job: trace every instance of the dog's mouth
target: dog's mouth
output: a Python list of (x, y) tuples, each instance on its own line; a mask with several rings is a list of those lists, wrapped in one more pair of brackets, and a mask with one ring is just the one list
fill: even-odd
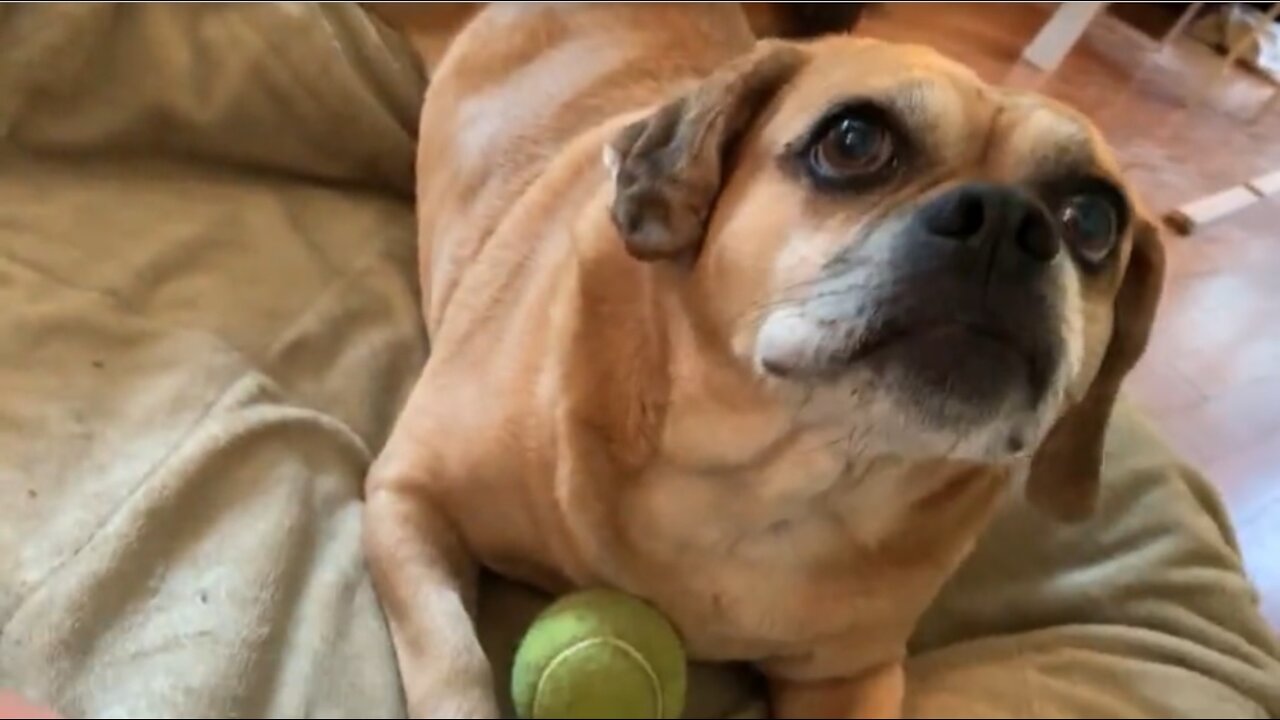
[(782, 352), (762, 352), (761, 365), (767, 373), (778, 378), (811, 382), (833, 381), (860, 370), (871, 371), (893, 388), (936, 405), (939, 401), (976, 410), (993, 409), (1006, 403), (1012, 397), (1021, 396), (1029, 406), (1038, 402), (1050, 386), (1058, 354), (1054, 340), (1043, 329), (1048, 326), (1019, 328), (1006, 320), (990, 314), (911, 320), (889, 316), (853, 327), (831, 322), (812, 324), (827, 339), (810, 343), (800, 351), (784, 347)]
[(972, 406), (994, 405), (1016, 394), (1023, 394), (1030, 404), (1042, 397), (1050, 384), (1054, 355), (1052, 344), (1035, 333), (1019, 332), (988, 319), (954, 319), (909, 327), (888, 326), (884, 331), (870, 335), (845, 360), (848, 367), (864, 366), (909, 386), (916, 392), (934, 393), (952, 402)]

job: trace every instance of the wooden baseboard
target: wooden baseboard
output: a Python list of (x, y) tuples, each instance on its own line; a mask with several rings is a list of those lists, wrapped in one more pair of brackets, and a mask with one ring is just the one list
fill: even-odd
[(1164, 217), (1165, 223), (1179, 234), (1187, 235), (1199, 228), (1235, 213), (1259, 201), (1262, 196), (1245, 185), (1237, 185), (1183, 205), (1168, 212)]

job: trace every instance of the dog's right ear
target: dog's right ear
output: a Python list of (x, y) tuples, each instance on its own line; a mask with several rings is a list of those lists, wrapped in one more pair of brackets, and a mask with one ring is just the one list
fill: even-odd
[(1033, 504), (1059, 520), (1078, 521), (1089, 517), (1096, 504), (1101, 484), (1103, 453), (1106, 433), (1122, 382), (1144, 353), (1150, 337), (1164, 286), (1166, 259), (1162, 241), (1155, 223), (1138, 217), (1130, 257), (1115, 300), (1112, 335), (1097, 376), (1083, 397), (1059, 418), (1033, 457), (1027, 489), (1028, 496)]
[(606, 149), (605, 161), (614, 176), (615, 194), (610, 214), (631, 256), (644, 260), (696, 258), (712, 211), (728, 171), (735, 145), (752, 125), (753, 121), (801, 66), (804, 52), (794, 47), (761, 42), (755, 51), (721, 68), (686, 95), (664, 105), (650, 115), (623, 128)]

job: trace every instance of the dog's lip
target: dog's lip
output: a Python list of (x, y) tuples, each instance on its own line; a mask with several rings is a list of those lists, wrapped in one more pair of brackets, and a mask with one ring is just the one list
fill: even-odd
[(843, 360), (850, 364), (862, 361), (901, 342), (934, 333), (951, 330), (956, 330), (1003, 345), (1007, 345), (1028, 356), (1032, 353), (1013, 333), (1000, 327), (997, 323), (985, 319), (961, 317), (909, 324), (886, 322), (864, 335), (862, 341), (849, 349)]
[[(1035, 341), (1004, 326), (1000, 319), (969, 315), (957, 315), (928, 318), (905, 318), (886, 315), (867, 325), (844, 345), (811, 355), (804, 351), (763, 354), (759, 359), (762, 368), (767, 374), (784, 379), (814, 381), (838, 377), (853, 367), (878, 363), (885, 354), (896, 350), (905, 344), (937, 334), (958, 331), (964, 335), (1003, 349), (1018, 357), (1027, 365), (1029, 377), (1034, 383), (1047, 366)], [(828, 332), (838, 333), (837, 324), (828, 324)]]
[(956, 331), (1004, 348), (1019, 357), (1027, 366), (1029, 378), (1034, 382), (1043, 374), (1045, 363), (1031, 342), (992, 319), (964, 316), (908, 324), (888, 322), (865, 334), (862, 341), (848, 351), (841, 359), (846, 367), (875, 360), (877, 356), (912, 340), (947, 331)]

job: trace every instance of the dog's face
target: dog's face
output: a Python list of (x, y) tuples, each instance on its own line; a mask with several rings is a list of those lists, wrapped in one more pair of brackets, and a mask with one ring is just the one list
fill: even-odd
[(805, 45), (764, 45), (687, 96), (626, 129), (613, 145), (618, 190), (613, 215), (633, 255), (686, 264), (691, 294), (725, 344), (766, 383), (804, 394), (805, 422), (846, 422), (860, 452), (951, 458), (999, 463), (1034, 457), (1031, 494), (1062, 516), (1087, 511), (1096, 484), (1102, 434), (1118, 385), (1144, 348), (1160, 287), (1162, 257), (1153, 227), (1145, 220), (1102, 139), (1083, 117), (1042, 97), (992, 88), (966, 69), (922, 48), (840, 37)]

